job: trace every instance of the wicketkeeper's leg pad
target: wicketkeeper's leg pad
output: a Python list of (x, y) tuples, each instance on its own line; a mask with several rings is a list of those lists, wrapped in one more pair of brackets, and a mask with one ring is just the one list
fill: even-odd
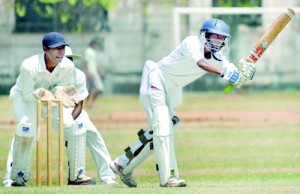
[(69, 180), (71, 181), (75, 181), (80, 174), (84, 173), (85, 169), (86, 146), (86, 129), (83, 123), (81, 122), (75, 122), (71, 128), (67, 129), (66, 138), (66, 145), (68, 157), (69, 173)]
[(174, 144), (174, 130), (172, 121), (170, 116), (168, 106), (161, 106), (155, 108), (153, 112), (152, 123), (153, 134), (154, 152), (157, 161), (160, 180), (160, 185), (165, 185), (167, 181), (170, 176), (178, 176), (178, 172)]
[(11, 172), (11, 179), (13, 180), (17, 178), (18, 177), (23, 177), (25, 181), (28, 181), (30, 177), (30, 165), (31, 161), (32, 151), (36, 137), (36, 129), (32, 128), (32, 124), (30, 123), (23, 122), (21, 121), (18, 125), (16, 131), (14, 139), (13, 148), (13, 162)]

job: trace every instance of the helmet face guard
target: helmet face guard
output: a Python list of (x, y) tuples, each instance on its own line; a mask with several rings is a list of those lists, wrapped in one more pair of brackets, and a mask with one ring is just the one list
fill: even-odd
[[(200, 38), (200, 43), (212, 53), (215, 54), (213, 53), (221, 52), (221, 54), (225, 54), (229, 46), (229, 40), (230, 36), (227, 25), (222, 20), (213, 18), (214, 19), (210, 19), (205, 22), (200, 30), (200, 35), (199, 40)], [(213, 34), (214, 34), (224, 37), (223, 39), (215, 38), (211, 38), (212, 33)]]
[(210, 51), (210, 52), (214, 54), (214, 53), (221, 52), (222, 55), (224, 55), (228, 49), (229, 45), (229, 37), (224, 37), (224, 39), (210, 38), (211, 33), (201, 32), (199, 39), (200, 44), (204, 46), (204, 48), (205, 48)]

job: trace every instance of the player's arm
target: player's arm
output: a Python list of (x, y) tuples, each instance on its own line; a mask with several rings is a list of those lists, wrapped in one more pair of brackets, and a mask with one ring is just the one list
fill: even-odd
[(212, 73), (216, 75), (219, 75), (220, 76), (222, 72), (223, 68), (220, 66), (210, 62), (210, 61), (204, 58), (202, 58), (197, 62), (197, 66), (202, 69), (210, 73)]
[(86, 87), (86, 77), (84, 73), (85, 72), (79, 71), (81, 70), (76, 69), (74, 73), (75, 73), (76, 83), (76, 88), (78, 91), (78, 99), (79, 99), (74, 108), (72, 112), (72, 115), (74, 119), (75, 121), (81, 113), (83, 108), (83, 103), (84, 99), (88, 96), (88, 91)]
[(81, 113), (83, 108), (83, 101), (80, 101), (80, 102), (76, 104), (72, 112), (72, 116), (75, 121)]
[(21, 86), (22, 84), (22, 90), (23, 96), (26, 100), (30, 101), (34, 101), (36, 100), (35, 91), (34, 84), (35, 86), (35, 73), (33, 69), (34, 68), (29, 67), (24, 61), (21, 65), (20, 72), (20, 74), (17, 81)]
[(219, 66), (216, 64), (215, 64), (204, 58), (202, 58), (197, 62), (197, 66), (202, 69), (210, 73), (212, 73), (219, 76), (224, 79), (230, 83), (235, 85), (238, 88), (244, 83), (247, 78), (244, 74), (239, 71), (233, 64), (229, 64), (229, 62), (224, 66)]
[(97, 65), (98, 71), (101, 77), (105, 77), (105, 73), (103, 69), (102, 69), (100, 65)]

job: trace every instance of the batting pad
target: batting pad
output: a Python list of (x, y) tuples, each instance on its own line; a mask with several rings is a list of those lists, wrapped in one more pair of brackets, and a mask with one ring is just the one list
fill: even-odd
[(161, 106), (154, 109), (152, 120), (153, 137), (154, 149), (154, 153), (158, 164), (158, 168), (160, 180), (160, 185), (165, 185), (169, 177), (172, 175), (178, 176), (177, 164), (175, 155), (174, 140), (174, 131), (170, 116), (169, 111), (167, 106)]
[(152, 142), (148, 142), (142, 149), (139, 153), (139, 154), (134, 157), (124, 169), (123, 172), (123, 174), (127, 174), (131, 172), (136, 168), (150, 156), (153, 152), (152, 146), (153, 146)]
[[(134, 156), (138, 155), (135, 153), (138, 153), (141, 148), (142, 147), (151, 141), (152, 142), (153, 135), (152, 131), (145, 131), (142, 129), (141, 129), (138, 134), (139, 135), (139, 141), (138, 139), (135, 144), (132, 146), (130, 151), (132, 152)], [(139, 133), (140, 133), (141, 133), (140, 136)]]
[(35, 133), (37, 132), (32, 130), (31, 124), (27, 123), (21, 123), (19, 124), (18, 124), (14, 140), (13, 147), (13, 162), (11, 172), (11, 179), (13, 180), (17, 178), (18, 177), (23, 177), (25, 181), (28, 181), (30, 177), (30, 165), (32, 153), (33, 146), (35, 141)]
[(66, 136), (67, 145), (66, 143), (68, 157), (69, 165), (69, 177), (70, 181), (73, 181), (77, 179), (78, 175), (79, 175), (83, 173), (85, 169), (86, 145), (86, 129), (83, 123), (82, 122), (78, 123), (76, 122), (72, 127), (68, 129), (67, 138)]

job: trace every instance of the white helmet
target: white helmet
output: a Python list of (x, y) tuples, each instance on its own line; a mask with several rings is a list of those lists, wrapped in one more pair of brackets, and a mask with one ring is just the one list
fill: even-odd
[(69, 46), (65, 46), (65, 57), (66, 57), (70, 59), (71, 57), (71, 60), (82, 59), (83, 57), (81, 55), (73, 54), (71, 48)]

